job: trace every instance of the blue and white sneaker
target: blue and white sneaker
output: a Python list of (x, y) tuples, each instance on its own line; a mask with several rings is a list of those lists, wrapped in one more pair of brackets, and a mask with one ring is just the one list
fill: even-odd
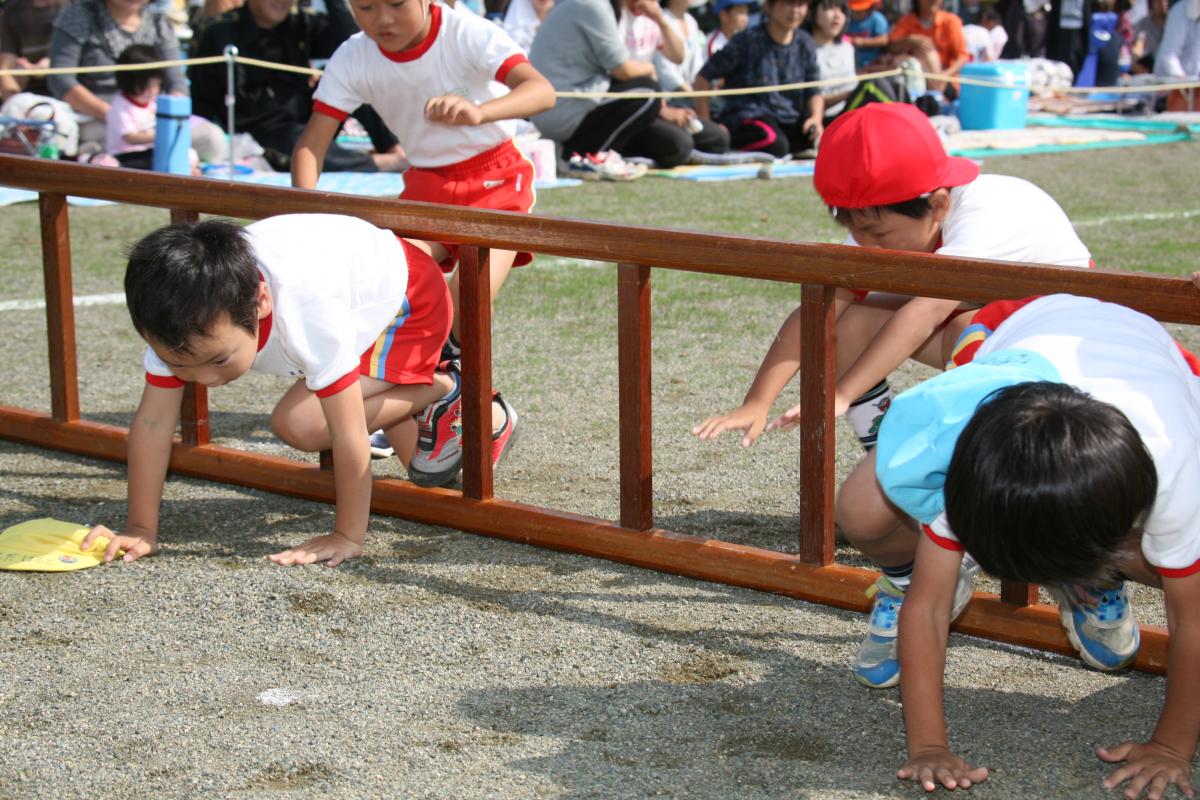
[(1072, 644), (1086, 663), (1101, 671), (1116, 671), (1129, 666), (1136, 658), (1140, 644), (1140, 630), (1133, 616), (1124, 581), (1115, 585), (1086, 586), (1065, 584), (1046, 588), (1057, 600), (1060, 610), (1060, 618)]
[(872, 688), (886, 688), (896, 685), (899, 680), (899, 665), (897, 647), (899, 611), (905, 595), (905, 590), (895, 586), (887, 576), (881, 576), (868, 590), (868, 596), (873, 596), (874, 603), (869, 619), (868, 633), (861, 643), (853, 667), (854, 676), (861, 683)]
[[(899, 611), (905, 595), (905, 590), (895, 586), (886, 576), (881, 576), (868, 591), (868, 596), (874, 596), (875, 602), (870, 615), (868, 632), (861, 644), (853, 666), (854, 677), (861, 683), (871, 688), (889, 688), (899, 683), (900, 671), (897, 648)], [(963, 557), (950, 618), (952, 623), (961, 615), (972, 598), (974, 577), (979, 568), (972, 558)]]
[(377, 430), (371, 434), (369, 438), (371, 454), (372, 458), (379, 459), (388, 458), (394, 455), (394, 450), (382, 430)]

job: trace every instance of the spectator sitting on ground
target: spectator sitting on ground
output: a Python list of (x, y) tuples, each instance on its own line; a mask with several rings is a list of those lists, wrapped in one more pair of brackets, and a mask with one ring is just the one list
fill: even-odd
[[(929, 38), (936, 50), (942, 73), (953, 76), (957, 74), (970, 58), (967, 48), (961, 20), (953, 13), (942, 10), (942, 0), (915, 0), (914, 11), (900, 18), (889, 34), (892, 44), (919, 37)], [(940, 89), (940, 85), (935, 87), (931, 84), (931, 88)]]
[(855, 47), (856, 68), (860, 70), (873, 62), (883, 53), (889, 42), (889, 34), (890, 26), (885, 16), (876, 8), (877, 0), (850, 0), (848, 4), (850, 15), (846, 31), (847, 37)]
[(1154, 68), (1154, 59), (1161, 41), (1170, 5), (1169, 0), (1148, 0), (1147, 14), (1134, 24), (1134, 39), (1130, 49), (1134, 65), (1134, 71), (1152, 72)]
[[(106, 152), (115, 157), (122, 166), (146, 170), (152, 170), (157, 118), (155, 104), (165, 77), (165, 69), (160, 67), (135, 71), (120, 71), (115, 73), (119, 92), (112, 98), (106, 118)], [(146, 45), (130, 45), (117, 58), (117, 65), (148, 64), (161, 61), (161, 54), (153, 47)]]
[(825, 103), (825, 123), (827, 124), (844, 109), (845, 102), (857, 87), (854, 46), (842, 36), (846, 26), (849, 11), (846, 0), (817, 0), (804, 25), (816, 44), (819, 74), (822, 80), (845, 78), (845, 82), (821, 87), (820, 91)]
[[(690, 0), (662, 0), (663, 11), (664, 15), (671, 25), (675, 26), (684, 46), (684, 59), (680, 64), (676, 64), (665, 57), (661, 51), (654, 54), (654, 63), (663, 91), (691, 91), (695, 77), (707, 57), (705, 53), (705, 38), (695, 18), (688, 11)], [(692, 103), (687, 99), (669, 101), (671, 105), (691, 107)]]
[[(49, 47), (55, 17), (71, 0), (9, 0), (0, 13), (0, 70), (23, 69), (33, 69), (50, 66)], [(48, 95), (50, 91), (45, 77), (0, 75), (0, 104), (19, 92), (29, 92), (40, 95)]]
[(504, 14), (502, 26), (522, 49), (528, 51), (539, 27), (554, 5), (554, 0), (511, 0)]
[[(1155, 59), (1155, 74), (1162, 77), (1191, 80), (1197, 80), (1200, 75), (1200, 0), (1179, 0), (1170, 8), (1165, 21), (1162, 38)], [(1172, 108), (1172, 102), (1168, 100), (1168, 108), (1172, 110), (1185, 110), (1181, 102), (1180, 108)], [(1172, 93), (1182, 101), (1182, 95), (1177, 91)]]
[[(766, 0), (762, 24), (748, 28), (736, 36), (706, 63), (695, 81), (697, 90), (707, 90), (715, 80), (722, 79), (726, 88), (761, 87), (815, 81), (820, 77), (813, 37), (799, 28), (808, 12), (808, 0)], [(738, 150), (764, 152), (779, 158), (795, 153), (803, 153), (815, 147), (822, 133), (825, 104), (820, 92), (812, 88), (727, 96), (718, 121), (731, 131), (731, 146)], [(696, 97), (698, 113), (706, 119), (710, 113), (706, 97)]]
[[(55, 68), (109, 66), (114, 64), (119, 54), (134, 43), (154, 46), (168, 62), (180, 59), (180, 48), (171, 22), (166, 16), (145, 10), (148, 0), (79, 0), (64, 8), (55, 21), (50, 46), (51, 66)], [(75, 74), (71, 73), (48, 76), (47, 81), (52, 94), (68, 103), (75, 111), (93, 118), (80, 126), (80, 143), (93, 142), (98, 145), (105, 140), (104, 123), (111, 99), (118, 92), (115, 74), (111, 72)], [(181, 66), (167, 67), (163, 88), (166, 94), (187, 95), (187, 85)]]
[[(294, 66), (309, 67), (312, 60), (329, 58), (341, 43), (359, 29), (343, 0), (327, 0), (327, 15), (292, 9), (291, 0), (248, 0), (245, 5), (208, 25), (195, 49), (195, 57), (222, 55), (229, 44), (237, 47), (241, 56)], [(313, 79), (303, 74), (243, 65), (236, 70), (234, 130), (249, 133), (263, 148), (267, 160), (275, 170), (289, 171), (292, 153), (312, 112)], [(336, 144), (330, 147), (325, 163), (325, 171), (400, 171), (407, 163), (396, 139), (368, 106), (354, 112), (371, 137), (374, 153), (349, 149)], [(196, 113), (226, 127), (226, 66), (219, 63), (194, 67), (190, 72)]]
[[(692, 108), (672, 107), (664, 101), (659, 101), (659, 117), (628, 155), (650, 158), (661, 166), (676, 166), (685, 162), (693, 149), (711, 153), (725, 153), (729, 148), (729, 132), (709, 121), (700, 119)], [(675, 67), (684, 64), (687, 54), (687, 47), (678, 27), (655, 0), (617, 0), (621, 2), (617, 28), (623, 36), (631, 59), (654, 64), (665, 60)], [(659, 87), (664, 89), (670, 79), (663, 79), (660, 73)]]
[[(659, 117), (662, 100), (637, 96), (628, 99), (570, 98), (560, 97), (553, 108), (531, 118), (542, 135), (561, 144), (563, 156), (573, 161), (569, 166), (572, 173), (588, 179), (628, 180), (637, 177), (646, 170), (624, 162), (621, 156), (648, 156), (656, 159), (660, 166), (669, 167), (684, 163), (694, 146), (691, 135)], [(659, 87), (653, 63), (632, 57), (617, 23), (619, 9), (606, 0), (559, 0), (540, 26), (529, 53), (531, 63), (550, 81), (558, 92), (610, 92), (615, 93), (657, 91)]]
[(705, 61), (726, 45), (730, 39), (748, 26), (750, 14), (757, 10), (757, 3), (749, 3), (738, 0), (715, 0), (714, 9), (718, 17), (718, 27), (708, 35), (705, 41)]

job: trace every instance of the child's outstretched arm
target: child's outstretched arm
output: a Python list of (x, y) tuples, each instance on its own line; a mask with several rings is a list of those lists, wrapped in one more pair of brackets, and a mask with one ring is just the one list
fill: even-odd
[(1124, 796), (1131, 798), (1140, 797), (1144, 791), (1151, 800), (1159, 800), (1173, 783), (1187, 798), (1195, 797), (1190, 780), (1190, 769), (1200, 735), (1200, 573), (1181, 578), (1163, 578), (1163, 586), (1170, 637), (1168, 656), (1167, 693), (1159, 720), (1149, 742), (1127, 741), (1112, 747), (1100, 747), (1096, 752), (1102, 760), (1112, 763), (1125, 762), (1104, 780), (1105, 788), (1115, 788), (1129, 780)]
[(369, 521), (372, 484), (369, 438), (361, 386), (356, 381), (341, 391), (320, 400), (331, 438), (334, 465), (335, 511), (334, 529), (332, 533), (311, 539), (296, 547), (270, 555), (270, 560), (281, 565), (301, 565), (322, 561), (332, 568), (347, 559), (360, 556)]
[[(842, 370), (835, 389), (835, 416), (843, 415), (851, 403), (887, 377), (908, 358), (914, 355), (959, 305), (959, 301), (936, 298), (914, 297), (898, 309), (874, 336), (864, 350), (849, 367)], [(771, 423), (770, 429), (788, 430), (798, 424), (800, 408), (797, 404)]]
[(97, 538), (109, 538), (103, 561), (111, 561), (120, 549), (125, 552), (123, 560), (132, 561), (157, 551), (156, 544), (160, 507), (175, 431), (178, 424), (184, 388), (163, 388), (147, 383), (130, 428), (127, 446), (128, 471), (127, 488), (127, 524), (124, 532), (114, 532), (102, 525), (95, 526), (81, 543), (81, 549), (87, 550)]
[(313, 112), (293, 151), (292, 158), (292, 185), (297, 188), (315, 189), (322, 170), (326, 154), (337, 133), (340, 122), (323, 113)]
[(926, 792), (940, 787), (966, 789), (987, 779), (987, 768), (971, 766), (949, 749), (945, 721), (943, 695), (945, 658), (950, 616), (963, 553), (943, 549), (923, 535), (918, 545), (912, 580), (900, 609), (898, 650), (900, 662), (900, 684), (905, 722), (908, 759), (897, 772), (897, 778), (918, 782)]
[(529, 117), (554, 107), (556, 98), (553, 86), (541, 73), (528, 62), (523, 62), (512, 68), (504, 80), (510, 90), (507, 94), (478, 105), (468, 99), (456, 94), (449, 94), (431, 98), (425, 105), (425, 115), (430, 121), (447, 124), (473, 126), (496, 121)]
[[(748, 447), (759, 437), (765, 428), (770, 407), (800, 367), (801, 343), (801, 310), (798, 306), (784, 321), (763, 360), (741, 406), (729, 412), (709, 417), (692, 429), (692, 434), (703, 440), (714, 439), (725, 431), (738, 430), (745, 432), (740, 442), (743, 447)], [(851, 294), (839, 289), (834, 302), (835, 319), (840, 317), (849, 305)], [(799, 406), (795, 406), (797, 417)]]

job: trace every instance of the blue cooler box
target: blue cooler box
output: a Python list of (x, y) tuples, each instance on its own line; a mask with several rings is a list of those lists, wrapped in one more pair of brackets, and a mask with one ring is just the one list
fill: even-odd
[(998, 84), (998, 86), (980, 86), (961, 83), (958, 114), (963, 130), (1004, 129), (1017, 129), (1026, 127), (1028, 101), (1030, 94), (1029, 65), (1023, 61), (1002, 60), (983, 63), (969, 63), (963, 66), (960, 73), (963, 78)]

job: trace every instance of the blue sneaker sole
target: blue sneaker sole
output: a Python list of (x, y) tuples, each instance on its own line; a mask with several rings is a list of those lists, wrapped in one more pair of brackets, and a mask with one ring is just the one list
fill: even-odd
[(1113, 672), (1125, 669), (1135, 661), (1140, 645), (1140, 634), (1134, 632), (1138, 640), (1132, 653), (1122, 657), (1114, 654), (1106, 658), (1105, 650), (1094, 650), (1085, 644), (1077, 632), (1075, 614), (1063, 593), (1057, 589), (1047, 587), (1049, 592), (1059, 604), (1060, 620), (1068, 636), (1070, 642), (1085, 663), (1099, 671)]

